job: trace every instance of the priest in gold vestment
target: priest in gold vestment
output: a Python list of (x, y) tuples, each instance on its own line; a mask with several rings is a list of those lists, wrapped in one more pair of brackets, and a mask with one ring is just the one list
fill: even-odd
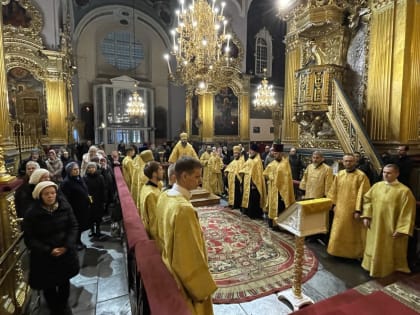
[[(132, 195), (133, 199), (135, 202), (138, 209), (140, 209), (140, 194), (143, 187), (149, 180), (149, 178), (145, 175), (144, 171), (145, 165), (149, 162), (154, 161), (153, 151), (149, 150), (144, 150), (139, 154), (140, 160), (137, 172), (134, 173), (136, 177), (135, 178), (135, 182), (133, 178), (133, 184), (136, 183), (135, 187), (136, 188), (132, 190)], [(160, 182), (159, 184), (160, 188), (162, 188), (162, 184)]]
[(140, 158), (140, 153), (148, 149), (145, 145), (144, 147), (140, 147), (139, 150), (138, 154), (134, 157), (133, 162), (133, 168), (131, 176), (131, 184), (130, 191), (134, 201), (136, 200), (138, 196), (137, 194), (139, 190), (138, 188), (139, 186), (139, 182), (140, 178), (143, 173), (143, 171), (145, 163), (141, 157)]
[(155, 214), (156, 210), (156, 206), (158, 198), (161, 192), (160, 183), (163, 179), (164, 175), (164, 171), (163, 167), (159, 163), (155, 161), (151, 161), (146, 164), (144, 168), (144, 175), (149, 179), (146, 183), (142, 188), (140, 192), (140, 198), (139, 211), (140, 217), (146, 230), (148, 234), (151, 239), (156, 239), (156, 216)]
[(197, 153), (195, 151), (193, 147), (189, 142), (188, 144), (188, 137), (187, 133), (184, 132), (180, 134), (180, 140), (174, 147), (168, 159), (169, 164), (170, 163), (175, 163), (180, 157), (185, 156), (190, 156), (195, 158), (198, 159)]
[(266, 187), (263, 175), (263, 164), (258, 151), (258, 146), (255, 144), (251, 144), (249, 152), (249, 157), (242, 168), (239, 172), (243, 177), (243, 194), (241, 207), (242, 205), (244, 213), (253, 219), (261, 218), (263, 214), (262, 209), (264, 208), (266, 200)]
[(362, 207), (363, 195), (370, 189), (369, 179), (362, 170), (357, 169), (356, 160), (354, 154), (345, 154), (343, 157), (343, 164), (345, 169), (340, 171), (335, 177), (332, 185), (327, 195), (332, 201), (334, 214), (327, 251), (330, 255), (354, 259), (358, 259), (363, 257), (366, 237), (366, 230), (360, 218)]
[(206, 151), (200, 155), (200, 160), (202, 167), (202, 188), (207, 190), (210, 191), (209, 172), (208, 163), (211, 156), (212, 151), (212, 147), (209, 145), (206, 146)]
[(273, 228), (273, 221), (278, 215), (281, 212), (295, 202), (295, 197), (294, 193), (292, 175), (290, 165), (288, 159), (282, 156), (283, 148), (283, 144), (273, 144), (271, 151), (274, 157), (274, 160), (268, 164), (263, 174), (267, 180), (267, 195), (266, 206), (265, 208), (268, 213), (268, 224), (270, 228)]
[(239, 170), (243, 168), (244, 160), (240, 158), (241, 152), (241, 146), (233, 146), (233, 159), (227, 166), (224, 171), (227, 175), (228, 181), (228, 206), (234, 209), (238, 209), (241, 207), (242, 197), (242, 178), (239, 173)]
[(324, 159), (323, 154), (319, 151), (314, 151), (312, 154), (312, 163), (308, 165), (305, 171), (299, 186), (300, 189), (305, 191), (304, 198), (321, 198), (326, 196), (331, 186), (333, 179), (333, 173), (331, 167), (324, 163)]
[(175, 163), (176, 182), (172, 188), (162, 193), (159, 198), (156, 209), (156, 219), (158, 223), (157, 227), (156, 240), (161, 252), (162, 259), (166, 266), (173, 276), (192, 313), (196, 315), (209, 315), (213, 314), (212, 300), (211, 296), (217, 289), (216, 285), (209, 270), (206, 246), (196, 210), (190, 202), (191, 190), (196, 189), (201, 182), (201, 165), (199, 160), (189, 157), (183, 157)]
[(224, 188), (224, 186), (222, 174), (222, 170), (224, 166), (222, 158), (219, 152), (216, 147), (213, 147), (211, 155), (208, 161), (208, 171), (209, 191), (212, 193), (218, 195), (222, 195)]
[(398, 181), (399, 169), (397, 165), (393, 164), (388, 164), (383, 169), (383, 177), (384, 181), (377, 183), (365, 194), (364, 199), (363, 212), (362, 216), (364, 225), (367, 227), (367, 241), (362, 263), (362, 267), (369, 271), (371, 277), (384, 277), (396, 271), (410, 273), (407, 261), (408, 236), (413, 234), (416, 210), (416, 201), (410, 189), (406, 186)]
[(133, 166), (133, 158), (135, 151), (134, 153), (134, 148), (130, 147), (126, 150), (126, 155), (123, 160), (122, 163), (122, 171), (124, 179), (129, 189), (131, 189), (132, 182)]

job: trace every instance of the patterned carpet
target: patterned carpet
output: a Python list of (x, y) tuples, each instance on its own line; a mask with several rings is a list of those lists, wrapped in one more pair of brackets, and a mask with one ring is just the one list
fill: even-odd
[[(213, 303), (237, 303), (248, 301), (286, 289), (292, 286), (293, 276), (294, 245), (294, 236), (280, 232), (274, 232), (263, 226), (262, 221), (252, 220), (236, 211), (228, 210), (220, 206), (198, 208), (198, 213), (206, 240), (210, 270), (219, 288), (213, 296)], [(318, 266), (318, 261), (312, 252), (305, 247), (305, 255), (303, 269), (303, 281), (306, 281), (314, 275)]]

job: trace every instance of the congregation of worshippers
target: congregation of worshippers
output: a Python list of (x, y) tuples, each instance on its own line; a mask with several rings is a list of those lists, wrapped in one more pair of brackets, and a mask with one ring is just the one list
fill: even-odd
[[(280, 213), (297, 201), (324, 197), (332, 199), (328, 234), (311, 236), (310, 241), (323, 243), (329, 255), (359, 260), (362, 267), (373, 277), (385, 277), (396, 271), (409, 273), (416, 263), (416, 245), (412, 236), (415, 223), (416, 201), (409, 185), (409, 179), (412, 163), (408, 155), (408, 146), (398, 146), (398, 156), (384, 156), (384, 166), (380, 174), (376, 174), (369, 162), (359, 153), (344, 153), (339, 163), (331, 166), (326, 163), (323, 152), (314, 150), (306, 160), (299, 153), (299, 149), (292, 147), (286, 151), (282, 144), (275, 143), (262, 149), (258, 144), (225, 146), (221, 145), (204, 145), (196, 149), (190, 144), (186, 133), (181, 133), (179, 139), (173, 146), (135, 145), (122, 143), (108, 156), (101, 147), (88, 143), (78, 146), (77, 152), (51, 149), (46, 152), (34, 150), (29, 158), (21, 162), (20, 173), (26, 182), (16, 191), (16, 209), (19, 217), (24, 217), (23, 227), (27, 226), (30, 232), (29, 223), (25, 225), (26, 215), (48, 185), (53, 186), (57, 192), (57, 196), (72, 208), (77, 222), (76, 244), (79, 251), (87, 247), (82, 241), (81, 233), (88, 230), (89, 236), (99, 241), (103, 237), (100, 226), (108, 221), (116, 232), (121, 228), (121, 211), (118, 207), (118, 197), (113, 169), (119, 167), (138, 210), (140, 218), (150, 238), (165, 242), (166, 235), (160, 240), (158, 233), (159, 219), (175, 220), (156, 215), (157, 208), (176, 191), (189, 203), (189, 193), (198, 186), (224, 199), (230, 209), (254, 220), (262, 220), (270, 230), (281, 231), (275, 220)], [(198, 250), (204, 258), (204, 266), (208, 269), (204, 245)], [(216, 290), (214, 283), (209, 280), (208, 296)], [(191, 173), (188, 167), (196, 169), (199, 165), (199, 174)], [(193, 164), (185, 166), (185, 158), (193, 160)], [(169, 268), (175, 268), (170, 260), (165, 262)], [(161, 243), (159, 248), (164, 249), (166, 245)]]

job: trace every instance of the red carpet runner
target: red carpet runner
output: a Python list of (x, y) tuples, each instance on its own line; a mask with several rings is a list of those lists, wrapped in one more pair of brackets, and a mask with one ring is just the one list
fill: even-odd
[[(218, 287), (213, 299), (213, 303), (238, 303), (247, 301), (292, 287), (293, 275), (294, 243), (294, 236), (284, 233), (270, 231), (259, 223), (241, 215), (237, 211), (225, 210), (220, 206), (214, 207), (204, 207), (198, 208), (200, 220), (206, 240), (208, 252), (210, 269)], [(303, 268), (303, 281), (306, 281), (315, 274), (318, 266), (318, 261), (312, 252), (305, 248), (305, 256)]]

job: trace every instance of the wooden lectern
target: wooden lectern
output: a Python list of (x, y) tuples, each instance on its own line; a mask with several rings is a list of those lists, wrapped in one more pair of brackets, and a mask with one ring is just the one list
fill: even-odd
[(300, 201), (295, 203), (290, 206), (275, 219), (275, 224), (295, 235), (294, 279), (292, 288), (279, 293), (277, 295), (279, 299), (284, 299), (290, 302), (294, 311), (305, 305), (315, 303), (312, 299), (304, 295), (301, 290), (302, 278), (302, 266), (304, 254), (304, 237), (320, 233), (326, 233), (328, 230), (328, 214), (333, 202), (328, 197), (308, 200)]

